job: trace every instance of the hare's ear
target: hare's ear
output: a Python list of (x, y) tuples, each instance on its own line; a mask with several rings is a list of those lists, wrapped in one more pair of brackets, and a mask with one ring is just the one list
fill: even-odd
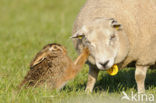
[(70, 37), (72, 38), (76, 38), (81, 39), (86, 36), (85, 35), (88, 31), (88, 30), (86, 26), (84, 26), (79, 30), (72, 36)]
[(121, 24), (118, 23), (115, 19), (111, 18), (110, 21), (111, 19), (111, 26), (117, 30), (122, 30), (122, 28), (123, 28)]
[(31, 69), (36, 65), (40, 63), (46, 58), (46, 54), (44, 53), (40, 55), (39, 55), (36, 57), (35, 58), (31, 63), (30, 65), (30, 69)]

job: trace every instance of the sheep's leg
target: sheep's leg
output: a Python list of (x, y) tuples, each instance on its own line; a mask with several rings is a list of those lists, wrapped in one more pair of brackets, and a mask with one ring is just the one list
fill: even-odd
[(145, 92), (145, 88), (144, 84), (146, 76), (146, 73), (149, 66), (136, 66), (135, 77), (135, 78), (137, 85), (138, 93), (144, 93)]
[(87, 85), (87, 86), (85, 91), (88, 92), (92, 92), (93, 89), (96, 82), (96, 80), (98, 76), (99, 70), (95, 68), (94, 69), (91, 65), (89, 68), (88, 80)]

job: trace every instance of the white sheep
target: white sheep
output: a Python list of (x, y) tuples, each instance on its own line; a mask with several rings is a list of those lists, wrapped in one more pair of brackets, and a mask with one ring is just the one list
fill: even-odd
[[(143, 93), (145, 89), (144, 84), (145, 79), (147, 70), (149, 66), (156, 64), (156, 4), (155, 0), (87, 0), (87, 1), (81, 10), (75, 22), (73, 30), (73, 40), (75, 47), (78, 51), (80, 53), (84, 46), (88, 46), (90, 51), (90, 55), (88, 59), (88, 63), (90, 68), (89, 71), (88, 81), (86, 90), (92, 91), (98, 75), (99, 70), (106, 70), (116, 64), (121, 68), (125, 66), (134, 61), (136, 64), (135, 78), (137, 83), (138, 92)], [(82, 37), (82, 39), (77, 39), (78, 37)]]

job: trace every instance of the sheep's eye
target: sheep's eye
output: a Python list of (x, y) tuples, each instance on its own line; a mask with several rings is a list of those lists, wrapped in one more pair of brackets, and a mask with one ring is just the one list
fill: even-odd
[(115, 34), (113, 34), (110, 39), (111, 40), (112, 40), (116, 37)]

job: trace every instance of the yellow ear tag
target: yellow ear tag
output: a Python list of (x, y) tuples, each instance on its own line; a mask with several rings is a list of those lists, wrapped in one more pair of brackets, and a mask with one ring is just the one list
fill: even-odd
[(82, 36), (78, 36), (79, 39), (82, 39)]
[(118, 66), (117, 65), (113, 65), (110, 69), (107, 70), (108, 74), (112, 76), (116, 75), (118, 72)]
[(120, 30), (119, 29), (118, 25), (117, 27), (115, 27), (116, 30)]

